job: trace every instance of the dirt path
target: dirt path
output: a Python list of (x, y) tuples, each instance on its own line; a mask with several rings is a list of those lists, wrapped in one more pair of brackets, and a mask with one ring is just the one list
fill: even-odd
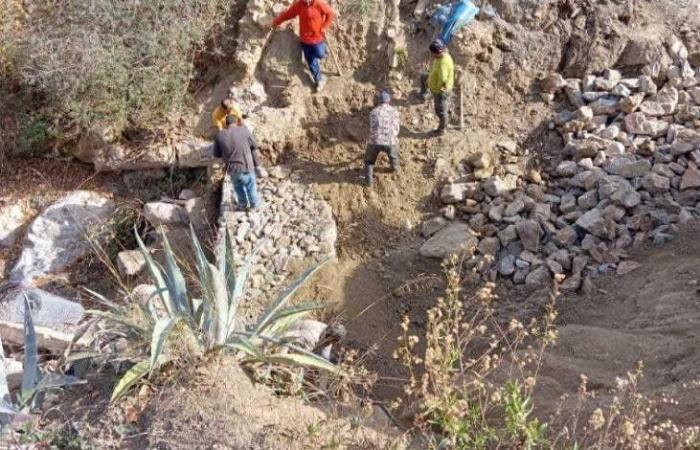
[(700, 391), (695, 383), (700, 379), (700, 328), (700, 267), (698, 263), (700, 244), (696, 237), (699, 229), (695, 226), (686, 228), (675, 242), (661, 248), (650, 246), (632, 253), (633, 260), (643, 264), (640, 268), (623, 276), (610, 274), (598, 280), (594, 292), (589, 297), (575, 296), (562, 298), (559, 303), (560, 317), (560, 337), (556, 345), (546, 356), (539, 387), (538, 400), (544, 411), (552, 412), (560, 395), (575, 392), (580, 382), (580, 373), (589, 377), (589, 388), (596, 392), (600, 403), (610, 399), (610, 391), (615, 385), (615, 379), (634, 369), (638, 361), (644, 361), (644, 377), (640, 387), (643, 392), (657, 398), (664, 393), (680, 401), (680, 405), (667, 405), (662, 412), (682, 424), (697, 424), (700, 407)]

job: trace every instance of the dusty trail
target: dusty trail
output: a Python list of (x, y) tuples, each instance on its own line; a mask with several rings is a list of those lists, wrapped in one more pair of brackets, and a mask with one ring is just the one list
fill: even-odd
[(560, 394), (575, 392), (583, 372), (588, 376), (590, 389), (596, 392), (599, 403), (609, 402), (616, 378), (634, 370), (637, 362), (644, 361), (644, 377), (641, 384), (642, 392), (655, 398), (665, 394), (680, 401), (678, 405), (662, 405), (662, 414), (686, 425), (697, 424), (700, 407), (700, 393), (696, 383), (700, 377), (700, 332), (698, 328), (700, 321), (700, 269), (698, 262), (700, 243), (695, 237), (699, 229), (696, 225), (684, 229), (676, 241), (664, 247), (649, 246), (634, 253), (632, 258), (643, 265), (638, 269), (623, 276), (609, 275), (598, 280), (593, 294), (586, 298), (580, 295), (562, 298), (559, 303), (560, 317), (560, 337), (556, 345), (546, 356), (538, 391), (538, 399), (543, 411), (552, 412)]

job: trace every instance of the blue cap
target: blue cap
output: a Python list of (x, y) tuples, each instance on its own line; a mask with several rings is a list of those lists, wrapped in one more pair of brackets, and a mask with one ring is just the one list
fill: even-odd
[(389, 103), (391, 99), (391, 97), (389, 93), (387, 91), (383, 90), (378, 93), (378, 99), (379, 103)]
[(437, 54), (441, 53), (445, 50), (445, 46), (444, 42), (440, 39), (436, 39), (430, 44), (429, 48), (432, 53), (436, 53)]

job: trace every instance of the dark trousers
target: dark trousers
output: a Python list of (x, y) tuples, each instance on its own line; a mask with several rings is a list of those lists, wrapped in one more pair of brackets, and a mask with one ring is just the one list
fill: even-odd
[(382, 152), (386, 153), (389, 159), (392, 170), (397, 171), (400, 165), (396, 146), (382, 145), (369, 144), (366, 150), (365, 159), (365, 172), (366, 178), (369, 183), (373, 182), (374, 176), (374, 166), (379, 155)]
[[(438, 130), (442, 131), (447, 128), (449, 121), (450, 102), (451, 94), (450, 91), (442, 93), (436, 93), (430, 92), (433, 97), (434, 110), (439, 120), (439, 126)], [(421, 76), (421, 95), (425, 95), (428, 90), (427, 86), (428, 76), (426, 73)]]
[(437, 94), (433, 93), (433, 97), (435, 114), (438, 116), (439, 122), (439, 130), (446, 130), (449, 120), (450, 97), (451, 97), (450, 92), (445, 92)]
[(313, 76), (315, 82), (318, 84), (321, 78), (320, 61), (326, 56), (326, 43), (324, 41), (317, 44), (309, 44), (301, 43), (305, 59)]

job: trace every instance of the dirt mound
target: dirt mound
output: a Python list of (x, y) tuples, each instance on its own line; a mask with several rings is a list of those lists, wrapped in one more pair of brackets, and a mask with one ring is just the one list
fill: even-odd
[(698, 262), (700, 243), (697, 239), (698, 226), (683, 229), (680, 237), (671, 244), (660, 248), (649, 246), (631, 255), (634, 260), (642, 264), (640, 268), (624, 276), (608, 275), (597, 280), (593, 293), (588, 296), (566, 296), (559, 301), (560, 319), (560, 336), (557, 343), (546, 355), (537, 394), (537, 402), (542, 411), (553, 412), (560, 395), (575, 392), (580, 382), (580, 374), (586, 374), (589, 380), (589, 389), (595, 391), (599, 402), (609, 402), (616, 378), (634, 369), (638, 361), (644, 362), (644, 375), (640, 387), (644, 394), (657, 398), (665, 394), (680, 401), (679, 405), (667, 405), (660, 413), (682, 425), (697, 424), (700, 407), (700, 391), (694, 386), (700, 375), (700, 353), (698, 349), (700, 312), (700, 269)]
[(142, 416), (147, 423), (140, 424), (149, 431), (143, 442), (135, 443), (133, 448), (190, 449), (228, 448), (235, 449), (293, 449), (324, 448), (335, 444), (347, 448), (386, 448), (391, 443), (398, 444), (400, 437), (395, 431), (391, 431), (386, 417), (382, 411), (369, 409), (358, 416), (356, 427), (352, 430), (345, 421), (338, 419), (340, 411), (318, 409), (304, 404), (293, 398), (278, 398), (270, 395), (266, 388), (254, 385), (234, 362), (213, 361), (205, 367), (200, 368), (196, 376), (188, 383), (163, 391), (159, 397), (152, 402)]

